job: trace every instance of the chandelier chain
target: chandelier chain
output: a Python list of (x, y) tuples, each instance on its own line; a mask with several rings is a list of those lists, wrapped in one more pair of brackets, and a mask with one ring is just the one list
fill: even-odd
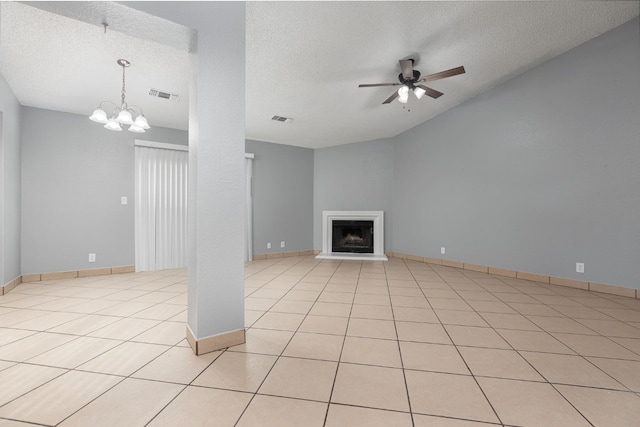
[(121, 101), (122, 101), (121, 103), (124, 107), (125, 103), (125, 67), (126, 66), (122, 65), (123, 72), (122, 77), (122, 82)]

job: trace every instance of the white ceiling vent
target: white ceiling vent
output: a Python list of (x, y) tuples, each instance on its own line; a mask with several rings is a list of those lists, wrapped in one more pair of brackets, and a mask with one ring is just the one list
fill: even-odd
[(275, 115), (275, 116), (272, 117), (272, 120), (285, 123), (289, 123), (293, 121), (293, 119), (291, 118), (284, 117)]
[(149, 90), (149, 95), (155, 97), (169, 100), (173, 101), (177, 101), (176, 102), (181, 100), (182, 95), (163, 91), (151, 88)]

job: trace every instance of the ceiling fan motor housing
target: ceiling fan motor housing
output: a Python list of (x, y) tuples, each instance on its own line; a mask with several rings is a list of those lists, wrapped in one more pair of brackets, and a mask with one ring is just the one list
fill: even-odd
[(421, 73), (417, 70), (413, 70), (413, 78), (408, 80), (404, 78), (403, 74), (401, 72), (398, 76), (399, 81), (410, 88), (413, 89), (415, 84), (420, 79)]

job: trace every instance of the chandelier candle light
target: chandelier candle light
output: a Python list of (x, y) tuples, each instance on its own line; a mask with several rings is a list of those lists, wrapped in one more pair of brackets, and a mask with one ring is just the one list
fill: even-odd
[[(146, 118), (143, 114), (141, 108), (134, 105), (128, 105), (125, 100), (125, 68), (131, 65), (129, 61), (124, 59), (118, 59), (117, 62), (122, 68), (122, 81), (121, 102), (121, 106), (109, 101), (102, 101), (89, 118), (92, 121), (103, 124), (106, 129), (116, 131), (122, 131), (121, 125), (129, 125), (128, 131), (139, 133), (144, 133), (146, 129), (150, 128)], [(103, 104), (111, 104), (115, 107), (112, 112), (110, 119), (103, 108)], [(139, 115), (135, 110), (139, 110)], [(134, 120), (133, 117), (137, 114)]]

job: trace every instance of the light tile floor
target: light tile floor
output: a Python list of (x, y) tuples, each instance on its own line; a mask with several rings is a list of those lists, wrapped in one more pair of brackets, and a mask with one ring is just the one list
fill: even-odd
[(397, 259), (386, 262), (317, 261), (313, 256), (256, 261), (245, 266), (247, 344), (197, 357), (185, 343), (186, 301), (186, 273), (183, 269), (22, 284), (0, 299), (0, 426), (279, 426), (436, 426), (451, 427), (494, 426), (574, 426), (619, 427), (640, 425), (640, 301), (636, 300)]

